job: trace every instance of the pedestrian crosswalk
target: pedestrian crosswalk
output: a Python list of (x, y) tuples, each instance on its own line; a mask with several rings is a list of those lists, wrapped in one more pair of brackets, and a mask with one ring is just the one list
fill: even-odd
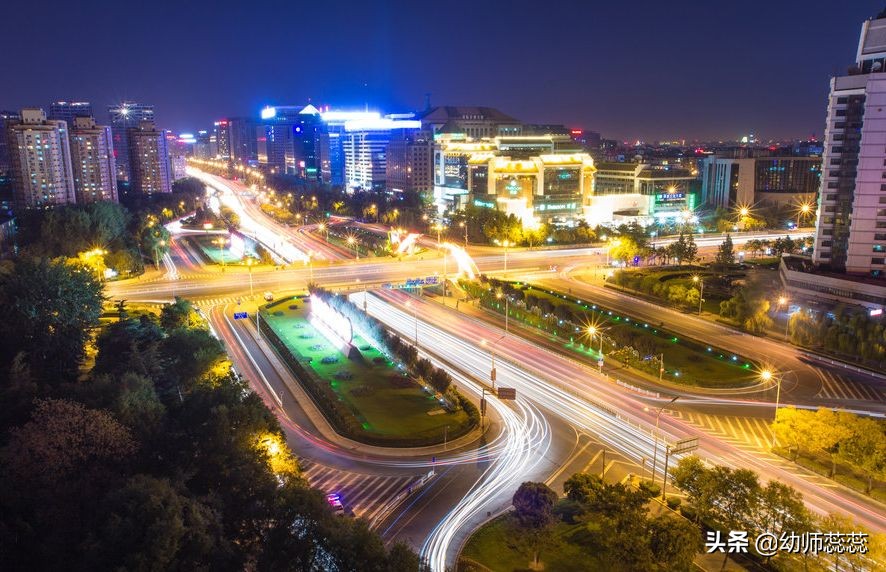
[(751, 417), (717, 415), (713, 415), (691, 412), (671, 411), (670, 414), (674, 417), (682, 419), (737, 446), (741, 447), (748, 446), (756, 450), (769, 450), (774, 438), (770, 426), (771, 420)]
[(882, 401), (886, 396), (886, 392), (882, 389), (861, 382), (850, 380), (838, 374), (825, 369), (819, 369), (822, 385), (817, 397), (846, 400)]
[(361, 517), (372, 523), (388, 507), (390, 501), (421, 477), (415, 476), (391, 476), (373, 475), (347, 471), (329, 467), (303, 459), (300, 462), (304, 474), (309, 484), (327, 494), (336, 493), (340, 495), (343, 504), (354, 513), (355, 517)]

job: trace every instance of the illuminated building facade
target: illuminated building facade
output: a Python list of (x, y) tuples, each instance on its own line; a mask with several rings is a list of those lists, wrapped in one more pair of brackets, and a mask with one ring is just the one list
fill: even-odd
[(433, 191), (433, 180), (432, 176), (434, 143), (431, 133), (427, 131), (397, 130), (392, 137), (388, 145), (386, 153), (386, 188), (388, 192), (415, 194), (427, 200), (431, 198)]
[(708, 155), (699, 162), (702, 181), (701, 192), (702, 202), (711, 207), (734, 208), (739, 205), (787, 205), (814, 201), (820, 185), (821, 159), (816, 157), (760, 157), (735, 159)]
[(97, 125), (93, 117), (74, 117), (70, 132), (70, 142), (72, 169), (74, 178), (76, 202), (80, 204), (101, 201), (110, 201), (117, 202), (116, 172), (111, 131), (110, 127)]
[(147, 105), (134, 102), (123, 102), (116, 105), (109, 106), (108, 110), (112, 132), (118, 181), (131, 181), (131, 161), (129, 155), (130, 144), (129, 146), (128, 136), (131, 129), (137, 129), (143, 121), (154, 122), (154, 109), (152, 105)]
[(166, 137), (164, 132), (155, 128), (153, 122), (145, 121), (140, 124), (138, 128), (132, 128), (128, 131), (130, 166), (132, 175), (130, 192), (147, 195), (171, 192), (170, 164)]
[(648, 164), (632, 163), (604, 162), (597, 164), (593, 191), (585, 207), (585, 218), (590, 225), (636, 222), (645, 226), (656, 221), (663, 222), (680, 218), (693, 211), (697, 205), (696, 195), (690, 191), (690, 186), (696, 178), (691, 171), (682, 168), (656, 167)]
[(886, 280), (886, 147), (883, 142), (886, 125), (886, 13), (863, 23), (855, 64), (847, 75), (831, 78), (824, 142), (824, 148), (813, 259), (815, 264), (836, 271)]
[(229, 121), (226, 119), (222, 119), (214, 122), (214, 131), (217, 153), (216, 158), (226, 160), (231, 159), (231, 135), (229, 127)]
[(262, 128), (258, 138), (257, 146), (259, 162), (268, 165), (273, 172), (291, 174), (307, 180), (330, 183), (329, 146), (330, 142), (325, 124), (318, 109), (311, 105), (306, 106), (283, 106), (267, 107), (262, 110)]
[(386, 185), (387, 164), (386, 160), (387, 148), (393, 133), (400, 130), (415, 131), (421, 128), (420, 121), (386, 118), (373, 118), (353, 119), (345, 122), (342, 139), (345, 185), (347, 189), (384, 190)]
[(21, 111), (19, 119), (10, 121), (7, 129), (13, 188), (14, 204), (17, 209), (42, 208), (75, 203), (76, 198), (67, 122), (48, 120), (43, 110), (26, 108)]
[(539, 223), (568, 223), (581, 215), (592, 194), (595, 169), (593, 159), (587, 153), (557, 154), (545, 154), (523, 159), (514, 159), (508, 156), (495, 156), (483, 151), (471, 157), (468, 170), (470, 198), (476, 206), (494, 207), (508, 214), (513, 214), (522, 220), (525, 227), (530, 228)]

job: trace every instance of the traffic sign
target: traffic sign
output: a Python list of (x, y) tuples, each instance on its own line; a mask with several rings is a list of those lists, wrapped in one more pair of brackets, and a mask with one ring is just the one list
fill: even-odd
[(687, 453), (698, 449), (698, 437), (692, 437), (677, 442), (671, 447), (670, 452), (672, 455), (681, 454)]
[(497, 390), (497, 394), (499, 399), (503, 399), (512, 400), (516, 399), (516, 389), (507, 387), (499, 387)]
[(248, 313), (246, 312), (235, 312), (234, 314), (234, 318), (235, 320), (244, 319), (248, 317)]

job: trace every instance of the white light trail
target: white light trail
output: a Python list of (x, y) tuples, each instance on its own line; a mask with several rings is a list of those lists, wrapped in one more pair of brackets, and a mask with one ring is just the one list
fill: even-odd
[[(498, 344), (496, 353), (498, 385), (517, 388), (518, 394), (556, 414), (575, 426), (581, 428), (637, 463), (654, 457), (656, 441), (649, 413), (644, 413), (644, 404), (618, 388), (597, 378), (590, 368), (510, 335)], [(710, 462), (733, 467), (752, 468), (765, 480), (776, 479), (799, 489), (811, 509), (820, 514), (835, 512), (849, 513), (874, 529), (884, 529), (884, 516), (876, 514), (870, 508), (821, 488), (763, 456), (744, 451), (709, 434), (703, 434), (699, 454)], [(455, 318), (431, 304), (424, 304), (425, 318), (440, 326), (419, 322), (420, 336), (423, 346), (432, 348), (436, 355), (451, 363), (458, 363), (463, 370), (481, 379), (488, 376), (490, 356), (477, 342), (480, 336), (499, 336), (503, 331), (484, 323), (461, 316)], [(408, 338), (415, 325), (413, 316), (405, 314), (386, 300), (373, 295), (368, 304), (369, 312)], [(692, 436), (699, 436), (698, 430), (676, 419), (664, 417), (657, 445), (659, 464), (657, 472), (661, 478), (665, 443)], [(442, 570), (446, 560), (439, 560), (440, 548), (434, 547), (434, 569)], [(391, 299), (405, 294), (389, 292), (382, 295)], [(468, 341), (449, 333), (444, 327), (452, 328)], [(437, 546), (432, 535), (425, 546)], [(680, 456), (671, 456), (672, 468)]]
[(235, 192), (218, 177), (213, 177), (197, 169), (188, 167), (187, 174), (199, 179), (220, 193), (220, 203), (232, 209), (240, 217), (240, 228), (268, 248), (276, 252), (289, 264), (295, 261), (304, 262), (309, 261), (309, 256), (291, 244), (287, 239), (259, 223), (249, 215)]

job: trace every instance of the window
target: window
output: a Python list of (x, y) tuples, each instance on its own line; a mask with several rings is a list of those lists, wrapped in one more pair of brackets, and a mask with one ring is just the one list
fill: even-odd
[(877, 221), (875, 226), (877, 227), (875, 228), (881, 228), (886, 229), (886, 221)]
[(886, 216), (886, 209), (880, 209), (877, 211), (877, 215), (878, 217), (882, 216)]
[(846, 123), (844, 122), (836, 122), (835, 124), (835, 128), (838, 129), (842, 129), (846, 127)]
[(825, 196), (825, 200), (829, 201), (833, 201), (837, 199), (837, 195), (835, 194), (828, 194)]
[(883, 265), (886, 261), (883, 257), (878, 257), (880, 258), (872, 258), (871, 260), (871, 264)]
[(838, 117), (845, 117), (847, 113), (847, 110), (845, 109), (837, 109), (835, 115)]
[(872, 252), (881, 253), (886, 252), (886, 247), (882, 244), (876, 244), (872, 246)]
[(844, 104), (848, 103), (848, 97), (844, 96), (842, 97), (838, 97), (837, 100), (837, 104)]
[(835, 146), (833, 147), (832, 148), (832, 153), (842, 153), (843, 151), (843, 147), (841, 146)]
[[(886, 204), (886, 196), (882, 196), (880, 197), (879, 198), (879, 204)], [(881, 190), (883, 190), (882, 188)]]

